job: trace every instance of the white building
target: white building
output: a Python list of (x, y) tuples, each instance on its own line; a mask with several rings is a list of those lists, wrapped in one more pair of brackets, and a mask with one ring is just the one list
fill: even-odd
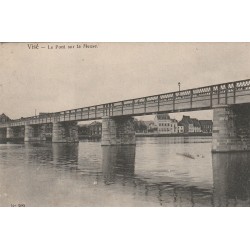
[[(184, 128), (184, 133), (200, 133), (201, 131), (201, 126), (199, 121), (197, 120), (199, 119), (194, 118), (190, 118), (190, 116), (183, 116), (182, 120), (178, 123), (178, 126), (183, 126)], [(182, 131), (182, 128), (179, 128), (180, 131)]]
[(184, 133), (184, 126), (180, 121), (178, 124), (178, 133)]
[(155, 117), (154, 122), (157, 127), (157, 129), (158, 133), (167, 134), (178, 133), (178, 124), (177, 120), (173, 119), (171, 119), (169, 115), (166, 113), (164, 114), (157, 114)]
[(172, 133), (178, 133), (178, 121), (176, 119), (172, 119)]
[(198, 120), (199, 119), (193, 118), (191, 118), (191, 119), (193, 123), (194, 129), (194, 133), (200, 133), (201, 131), (201, 126)]

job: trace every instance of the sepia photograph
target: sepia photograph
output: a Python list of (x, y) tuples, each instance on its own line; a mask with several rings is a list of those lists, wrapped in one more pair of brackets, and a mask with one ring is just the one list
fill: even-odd
[(47, 1), (1, 1), (0, 34), (0, 219), (1, 249), (8, 250), (17, 249), (36, 250), (53, 249), (106, 249), (113, 250), (141, 249), (145, 250), (160, 249), (182, 250), (245, 249), (248, 245), (248, 235), (250, 196), (250, 36), (248, 30), (249, 4), (245, 1), (183, 1), (159, 0), (155, 1), (75, 0)]
[(0, 43), (0, 207), (248, 207), (250, 203), (250, 74), (250, 43), (106, 43), (101, 42), (31, 43)]

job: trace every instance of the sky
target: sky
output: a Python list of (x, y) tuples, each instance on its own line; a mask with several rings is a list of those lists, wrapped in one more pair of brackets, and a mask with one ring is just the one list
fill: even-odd
[[(85, 43), (80, 42), (76, 43), (38, 43), (38, 49), (32, 49), (31, 43), (0, 43), (0, 113), (4, 113), (13, 119), (30, 116), (40, 112), (53, 112), (139, 97), (170, 92), (178, 90), (178, 82), (181, 82), (181, 89), (185, 89), (250, 78), (250, 43)], [(171, 114), (171, 117), (179, 119), (185, 114), (202, 119), (212, 119), (212, 111)], [(142, 119), (146, 120), (153, 118), (149, 116)]]

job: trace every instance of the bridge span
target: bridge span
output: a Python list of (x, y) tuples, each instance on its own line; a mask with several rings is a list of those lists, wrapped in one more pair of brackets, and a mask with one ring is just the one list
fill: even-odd
[(133, 125), (133, 116), (148, 115), (167, 112), (171, 113), (188, 111), (207, 110), (214, 109), (214, 121), (212, 151), (216, 152), (227, 151), (239, 151), (250, 150), (250, 79), (237, 81), (184, 90), (156, 95), (91, 106), (52, 113), (48, 113), (14, 120), (0, 124), (0, 139), (9, 139), (22, 136), (24, 134), (24, 141), (42, 141), (46, 139), (46, 124), (52, 124), (52, 142), (78, 142), (78, 137), (77, 122), (91, 120), (102, 119), (102, 145), (120, 145), (135, 144), (135, 133)]

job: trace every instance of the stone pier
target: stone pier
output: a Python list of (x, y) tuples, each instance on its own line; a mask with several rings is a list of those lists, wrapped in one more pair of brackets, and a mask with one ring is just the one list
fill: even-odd
[(6, 132), (6, 138), (9, 139), (13, 139), (14, 137), (14, 128), (10, 127), (7, 127)]
[(46, 141), (45, 130), (45, 125), (25, 125), (25, 130), (24, 141), (27, 142), (44, 141)]
[(6, 132), (7, 134), (6, 128), (2, 128), (1, 130), (0, 128), (0, 141), (6, 140)]
[(136, 143), (135, 135), (134, 122), (134, 118), (132, 117), (103, 117), (102, 122), (102, 146), (119, 145), (135, 145)]
[(24, 136), (24, 126), (18, 126), (16, 127), (7, 127), (6, 130), (6, 141), (12, 141), (19, 140), (23, 140)]
[(52, 142), (59, 143), (75, 142), (79, 142), (78, 133), (78, 129), (77, 122), (55, 122), (53, 123), (52, 138)]
[(214, 107), (213, 120), (213, 131), (212, 148), (212, 152), (219, 152), (242, 151), (250, 151), (250, 104), (238, 104), (236, 105), (222, 105)]
[(245, 204), (248, 206), (249, 189), (250, 167), (249, 169), (250, 156), (250, 152), (230, 152), (224, 153), (212, 154), (213, 176), (213, 185), (214, 189), (213, 194), (213, 200), (214, 206), (237, 206), (237, 203), (241, 204)]

